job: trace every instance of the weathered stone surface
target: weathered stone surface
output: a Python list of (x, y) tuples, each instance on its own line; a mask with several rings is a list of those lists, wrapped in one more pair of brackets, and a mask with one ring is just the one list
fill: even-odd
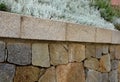
[(48, 48), (48, 44), (46, 43), (34, 43), (36, 44), (32, 44), (32, 64), (38, 66), (45, 67), (49, 67), (50, 65), (49, 53)]
[(21, 67), (17, 67), (16, 69), (16, 73), (14, 78), (14, 82), (34, 82), (38, 81), (40, 72), (40, 69), (36, 67), (30, 66), (25, 66)]
[(107, 55), (103, 55), (100, 60), (100, 69), (98, 69), (102, 72), (108, 72), (112, 69), (111, 68), (110, 55), (109, 54)]
[(86, 58), (95, 57), (96, 57), (96, 49), (95, 44), (86, 44), (86, 56), (85, 54)]
[(7, 44), (8, 54), (8, 59), (7, 60), (8, 62), (20, 65), (26, 65), (31, 64), (32, 59), (31, 56), (31, 46), (29, 44), (19, 43), (9, 43)]
[(54, 43), (56, 44), (53, 43), (49, 45), (50, 49), (50, 54), (51, 64), (54, 65), (63, 64), (67, 64), (68, 62), (68, 48), (66, 44), (60, 44), (62, 43), (58, 44), (60, 43)]
[(61, 65), (57, 66), (56, 70), (57, 78), (57, 82), (85, 82), (85, 76), (84, 69), (82, 63), (70, 63), (66, 65)]
[(120, 33), (119, 31), (112, 31), (112, 43), (119, 44), (120, 44), (120, 35), (119, 37)]
[(72, 43), (70, 44), (69, 45), (69, 62), (80, 62), (84, 60), (85, 58), (85, 45), (81, 44), (78, 44)]
[(109, 80), (108, 73), (102, 73), (102, 81), (100, 82), (109, 82)]
[(119, 60), (118, 67), (118, 72), (120, 75), (120, 62)]
[(106, 55), (107, 54), (109, 53), (109, 46), (107, 45), (103, 45), (103, 52), (102, 53)]
[(118, 82), (118, 74), (117, 70), (114, 70), (110, 72), (109, 75), (109, 82)]
[(1, 41), (0, 42), (0, 62), (4, 62), (5, 60), (5, 54), (6, 56), (5, 51), (5, 43)]
[(12, 37), (19, 38), (20, 36), (20, 15), (9, 13), (0, 11), (0, 36), (3, 37), (11, 37), (14, 38)]
[(87, 82), (102, 82), (102, 77), (101, 73), (93, 70), (89, 70), (87, 74), (86, 81)]
[(14, 74), (15, 76), (15, 66), (10, 64), (0, 63), (0, 82), (13, 82)]
[(99, 63), (98, 59), (94, 58), (90, 58), (84, 61), (84, 66), (88, 68), (88, 69), (97, 70), (99, 69)]
[(112, 70), (114, 70), (118, 69), (119, 61), (117, 60), (112, 60), (111, 65)]
[(52, 68), (47, 69), (44, 75), (41, 77), (40, 78), (38, 82), (56, 82), (56, 78), (55, 67), (50, 67)]
[(99, 44), (96, 44), (96, 58), (101, 58), (103, 51), (103, 46)]
[(115, 48), (115, 59), (120, 59), (120, 46), (118, 45), (116, 45)]
[[(105, 43), (111, 43), (112, 41), (112, 31), (107, 29), (99, 28), (97, 28), (96, 35), (96, 42)], [(104, 36), (104, 37), (103, 38), (103, 36)]]
[(28, 17), (23, 16), (22, 19), (23, 17), (22, 24), (22, 32), (21, 37), (24, 38), (35, 39), (50, 40), (60, 40), (64, 41), (65, 39), (65, 35), (66, 29), (65, 31), (66, 27), (66, 23), (62, 22), (60, 22), (49, 20), (42, 19), (38, 18)]
[(81, 25), (77, 24), (73, 24), (69, 23), (67, 26), (67, 36), (66, 40), (70, 41), (74, 41), (85, 42), (95, 42), (95, 32), (96, 28), (92, 28), (89, 26)]
[(109, 48), (110, 54), (111, 59), (115, 59), (115, 45), (110, 45), (110, 50)]

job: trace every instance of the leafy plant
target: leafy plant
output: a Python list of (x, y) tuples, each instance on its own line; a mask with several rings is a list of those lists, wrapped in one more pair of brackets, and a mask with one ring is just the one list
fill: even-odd
[(114, 8), (111, 4), (111, 0), (94, 0), (92, 5), (94, 5), (100, 12), (101, 13), (101, 17), (102, 17), (106, 20), (112, 22), (113, 17), (117, 17), (120, 16), (120, 12), (119, 12), (115, 9)]
[(0, 10), (3, 11), (7, 11), (7, 8), (5, 4), (1, 3), (0, 4)]

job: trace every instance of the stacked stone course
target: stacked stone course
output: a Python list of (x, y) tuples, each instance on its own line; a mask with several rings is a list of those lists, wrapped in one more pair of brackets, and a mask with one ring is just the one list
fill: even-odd
[(46, 42), (40, 41), (31, 41), (33, 42), (27, 41), (29, 42), (17, 41), (13, 42), (9, 40), (10, 41), (0, 41), (0, 82), (120, 82), (120, 55), (119, 57), (120, 49), (120, 45), (105, 44), (89, 43), (84, 43), (66, 42), (60, 42), (44, 41)]

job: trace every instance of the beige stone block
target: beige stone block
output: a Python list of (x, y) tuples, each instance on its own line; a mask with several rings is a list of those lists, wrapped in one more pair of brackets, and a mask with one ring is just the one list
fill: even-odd
[(14, 78), (14, 82), (34, 82), (38, 81), (40, 72), (41, 70), (39, 68), (31, 66), (18, 66), (16, 69), (16, 73)]
[(72, 43), (70, 44), (69, 45), (69, 50), (68, 48), (69, 56), (69, 62), (80, 62), (84, 60), (85, 58), (85, 45), (84, 44)]
[(120, 45), (116, 45), (115, 48), (115, 59), (120, 59)]
[(66, 65), (61, 65), (57, 66), (56, 71), (56, 73), (57, 77), (56, 75), (57, 81), (58, 82), (85, 82), (85, 75), (84, 68), (82, 63), (70, 63)]
[(107, 55), (103, 55), (100, 60), (100, 66), (99, 71), (102, 72), (110, 72), (111, 68), (111, 66), (110, 55), (109, 54)]
[(38, 18), (28, 17), (23, 16), (22, 19), (22, 23), (21, 27), (22, 25), (21, 31), (22, 29), (21, 33), (22, 31), (21, 38), (29, 39), (33, 39), (48, 40), (59, 40), (64, 41), (65, 39), (65, 35), (66, 23), (60, 22), (49, 20), (42, 19)]
[(46, 43), (35, 43), (33, 44), (32, 45), (32, 64), (38, 66), (45, 67), (49, 67), (50, 65), (50, 61), (48, 48), (48, 44)]
[(45, 73), (41, 76), (38, 82), (56, 82), (56, 77), (55, 68), (53, 67), (49, 68), (48, 68)]
[(67, 28), (67, 33), (66, 40), (68, 41), (72, 41), (85, 42), (95, 42), (95, 32), (96, 28), (91, 27), (77, 24), (74, 24), (68, 23)]
[(97, 28), (96, 33), (96, 42), (99, 43), (111, 43), (112, 41), (112, 31), (107, 29)]
[(90, 59), (86, 59), (84, 62), (84, 66), (89, 69), (96, 70), (100, 69), (99, 68), (99, 62), (97, 58), (88, 58)]
[(112, 31), (112, 43), (116, 44), (120, 44), (120, 32), (118, 31)]
[(50, 61), (52, 65), (66, 64), (68, 63), (68, 48), (66, 44), (62, 43), (52, 43), (49, 45), (50, 51)]
[(6, 37), (19, 38), (20, 36), (20, 21), (21, 23), (20, 19), (20, 15), (15, 14), (11, 13), (5, 12), (0, 11), (0, 37)]

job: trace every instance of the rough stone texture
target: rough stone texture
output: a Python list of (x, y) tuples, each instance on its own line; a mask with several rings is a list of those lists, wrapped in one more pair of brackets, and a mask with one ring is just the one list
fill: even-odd
[(103, 45), (103, 52), (102, 53), (106, 55), (107, 54), (109, 53), (109, 46), (107, 45)]
[(100, 44), (96, 44), (96, 58), (101, 58), (103, 51), (103, 46)]
[(115, 59), (120, 59), (120, 46), (118, 45), (116, 45), (115, 50)]
[(85, 26), (77, 24), (70, 24), (70, 22), (67, 26), (67, 36), (66, 40), (69, 41), (73, 41), (86, 42), (95, 42), (95, 32), (96, 28), (91, 28), (88, 26), (83, 25)]
[(20, 15), (9, 13), (0, 11), (0, 36), (3, 37), (11, 37), (14, 38), (12, 37), (19, 38), (20, 36)]
[(61, 65), (57, 66), (56, 70), (57, 78), (57, 82), (85, 82), (85, 76), (84, 69), (82, 63), (70, 63), (66, 65)]
[(118, 67), (118, 72), (120, 75), (120, 62), (119, 60)]
[(86, 44), (86, 52), (85, 50), (86, 54), (85, 56), (87, 57), (85, 58), (96, 57), (96, 48), (95, 44)]
[(112, 60), (111, 65), (112, 70), (114, 70), (118, 69), (119, 61), (117, 60)]
[(80, 62), (84, 60), (85, 58), (85, 45), (81, 44), (76, 44), (72, 43), (70, 44), (69, 45), (69, 62)]
[(26, 66), (20, 67), (20, 66), (16, 68), (16, 73), (14, 78), (14, 82), (34, 82), (38, 81), (40, 72), (40, 69), (36, 67), (30, 66)]
[(88, 69), (97, 70), (99, 69), (99, 63), (98, 59), (94, 58), (90, 58), (84, 61), (84, 66), (88, 68)]
[(110, 55), (109, 54), (107, 55), (103, 55), (100, 60), (100, 70), (99, 68), (100, 72), (108, 72), (112, 69), (111, 68)]
[(109, 48), (110, 54), (111, 59), (115, 59), (115, 45), (110, 45), (110, 50)]
[(93, 70), (89, 70), (87, 74), (86, 81), (87, 82), (102, 82), (102, 77), (101, 73)]
[(48, 44), (46, 43), (34, 43), (36, 44), (32, 44), (32, 64), (37, 66), (48, 67), (50, 66), (50, 61), (49, 57)]
[(44, 75), (42, 75), (42, 78), (41, 76), (38, 82), (56, 82), (56, 76), (55, 69), (56, 68), (52, 67), (48, 69), (47, 69)]
[(120, 45), (120, 32), (118, 31), (112, 31), (112, 43), (119, 43)]
[(26, 65), (31, 64), (31, 59), (32, 61), (31, 54), (31, 46), (29, 44), (19, 43), (9, 43), (7, 44), (8, 54), (8, 59), (7, 60), (8, 62), (20, 65)]
[(53, 43), (49, 45), (50, 49), (50, 54), (51, 64), (54, 65), (63, 64), (67, 64), (68, 62), (68, 48), (66, 44), (59, 43), (61, 44), (57, 43)]
[(109, 75), (109, 82), (118, 82), (118, 75), (117, 70), (114, 70), (110, 72)]
[(5, 60), (5, 54), (6, 56), (5, 51), (5, 43), (1, 41), (0, 42), (0, 62), (4, 62)]
[[(96, 42), (105, 43), (111, 43), (112, 41), (112, 31), (107, 29), (97, 28), (96, 35)], [(103, 36), (104, 36), (104, 37), (103, 38)]]
[(15, 66), (10, 64), (0, 63), (0, 82), (13, 82), (14, 74), (15, 76)]
[(28, 17), (23, 16), (22, 19), (23, 17), (22, 24), (22, 32), (21, 37), (24, 38), (35, 39), (50, 40), (63, 40), (64, 42), (65, 38), (65, 34), (66, 30), (65, 32), (66, 27), (66, 23), (60, 22), (49, 20), (42, 19), (38, 18)]
[(100, 82), (109, 82), (109, 80), (108, 73), (102, 73), (102, 81)]

